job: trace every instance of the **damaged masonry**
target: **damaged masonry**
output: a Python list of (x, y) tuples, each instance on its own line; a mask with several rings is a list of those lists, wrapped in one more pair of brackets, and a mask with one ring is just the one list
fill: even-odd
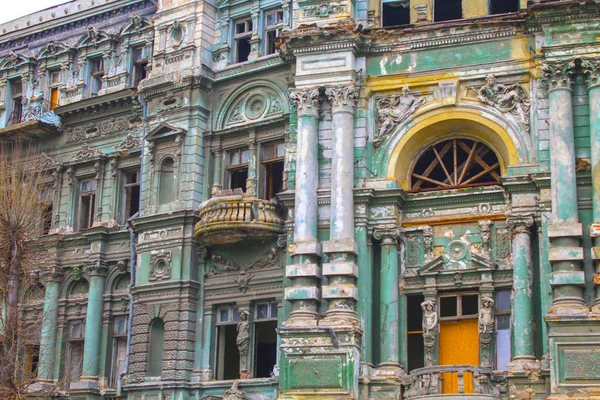
[(38, 290), (22, 299), (21, 322), (34, 338), (20, 344), (19, 372), (33, 398), (43, 392), (79, 400), (323, 399), (600, 399), (600, 6), (597, 0), (386, 0), (294, 1), (74, 0), (0, 25), (0, 141), (20, 141), (41, 148), (35, 167), (47, 172), (40, 212), (39, 232), (57, 242), (50, 259), (40, 257)]

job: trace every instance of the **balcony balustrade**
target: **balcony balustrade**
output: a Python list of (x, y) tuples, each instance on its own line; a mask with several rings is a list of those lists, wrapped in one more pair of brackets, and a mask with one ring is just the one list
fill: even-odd
[(225, 191), (220, 195), (212, 198), (201, 205), (199, 209), (199, 216), (200, 220), (195, 227), (196, 237), (204, 244), (224, 244), (235, 243), (247, 239), (271, 237), (283, 233), (284, 229), (284, 222), (278, 212), (276, 204), (270, 201), (247, 196), (239, 191)]
[(406, 400), (429, 399), (466, 398), (474, 400), (494, 399), (496, 400), (500, 398), (499, 390), (492, 384), (492, 370), (490, 369), (467, 365), (445, 365), (439, 366), (426, 367), (414, 370), (407, 376), (409, 387), (404, 396)]
[(11, 111), (5, 128), (0, 128), (0, 133), (7, 134), (21, 134), (25, 136), (30, 136), (39, 137), (45, 134), (50, 133), (56, 134), (60, 132), (61, 124), (61, 120), (54, 112), (48, 101), (37, 101), (23, 106), (18, 109)]

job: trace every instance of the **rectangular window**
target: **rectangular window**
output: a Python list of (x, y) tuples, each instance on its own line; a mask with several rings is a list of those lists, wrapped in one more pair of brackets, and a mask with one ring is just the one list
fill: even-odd
[(247, 61), (251, 50), (250, 40), (252, 36), (253, 28), (252, 19), (247, 19), (249, 20), (237, 21), (235, 24), (235, 31), (234, 35), (235, 45), (235, 62), (239, 63)]
[(11, 100), (11, 107), (10, 124), (17, 124), (22, 122), (23, 118), (23, 96), (22, 81), (19, 79), (10, 82)]
[(492, 15), (497, 14), (501, 14), (515, 12), (519, 12), (519, 0), (490, 0), (490, 14)]
[(511, 290), (500, 290), (496, 292), (495, 312), (496, 326), (496, 369), (504, 371), (508, 370), (508, 365), (511, 360), (512, 349), (511, 348), (510, 306)]
[(104, 65), (102, 57), (95, 57), (90, 59), (89, 63), (90, 73), (90, 80), (89, 84), (91, 85), (90, 90), (90, 95), (95, 97), (102, 88), (102, 84), (104, 73)]
[(230, 152), (228, 168), (229, 178), (229, 189), (242, 189), (245, 193), (246, 189), (246, 183), (248, 176), (248, 167), (249, 153), (247, 148), (243, 149), (240, 149)]
[(239, 309), (234, 306), (222, 307), (217, 310), (217, 351), (216, 380), (239, 379), (239, 351), (236, 343), (237, 337), (237, 324), (240, 320)]
[(475, 293), (465, 293), (463, 294), (453, 294), (440, 296), (440, 319), (445, 320), (443, 319), (452, 320), (477, 318), (479, 311), (479, 295)]
[(50, 103), (50, 109), (53, 110), (59, 106), (59, 87), (58, 87), (61, 83), (61, 75), (60, 71), (49, 71)]
[(263, 145), (262, 150), (263, 182), (263, 198), (268, 200), (272, 198), (283, 189), (283, 176), (284, 166), (285, 144), (282, 142), (275, 142)]
[(407, 297), (407, 352), (408, 370), (410, 371), (419, 368), (424, 367), (424, 349), (422, 323), (422, 312), (421, 305), (424, 301), (424, 295), (411, 295)]
[(115, 317), (113, 328), (113, 359), (111, 373), (111, 387), (116, 388), (118, 384), (121, 374), (125, 373), (126, 361), (127, 337), (127, 316)]
[(133, 57), (132, 80), (132, 87), (136, 87), (139, 85), (140, 81), (146, 78), (146, 69), (148, 62), (148, 52), (146, 47), (135, 47), (132, 52)]
[(78, 219), (78, 230), (86, 229), (92, 227), (94, 219), (96, 196), (96, 180), (92, 179), (80, 181)]
[(447, 21), (461, 19), (462, 17), (462, 0), (435, 0), (434, 7), (434, 21), (437, 22)]
[(255, 339), (253, 352), (254, 356), (254, 378), (266, 378), (270, 377), (277, 360), (277, 335), (276, 331), (277, 327), (278, 303), (274, 302), (260, 302), (255, 305), (254, 325)]
[(67, 358), (66, 379), (68, 383), (79, 381), (82, 373), (83, 360), (84, 340), (85, 325), (83, 321), (74, 321), (69, 324), (67, 351)]
[(390, 27), (406, 25), (410, 24), (410, 4), (409, 0), (401, 1), (383, 1), (382, 8), (382, 27)]
[(265, 14), (265, 55), (273, 54), (277, 52), (276, 41), (283, 25), (283, 10), (274, 10), (276, 11), (271, 11)]
[(124, 187), (124, 202), (123, 206), (124, 212), (123, 219), (122, 223), (125, 223), (128, 219), (134, 215), (139, 211), (140, 193), (140, 170), (128, 172), (124, 173), (125, 182)]
[(39, 355), (40, 345), (27, 345), (25, 352), (26, 359), (25, 366), (25, 379), (28, 381), (34, 380), (37, 376), (38, 369), (39, 363)]

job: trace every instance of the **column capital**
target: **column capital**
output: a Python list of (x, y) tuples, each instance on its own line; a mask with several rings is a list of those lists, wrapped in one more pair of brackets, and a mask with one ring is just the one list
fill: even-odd
[(333, 113), (340, 112), (348, 112), (352, 113), (358, 102), (359, 92), (358, 88), (352, 84), (347, 85), (340, 85), (332, 87), (327, 87), (325, 90), (325, 94), (331, 104), (332, 110)]
[(546, 62), (541, 65), (541, 79), (547, 86), (548, 92), (561, 89), (566, 90), (571, 90), (572, 79), (571, 78), (574, 72), (575, 66), (574, 60), (569, 61), (560, 61)]
[(533, 214), (526, 214), (524, 215), (511, 215), (507, 217), (506, 223), (508, 227), (512, 229), (516, 233), (525, 233), (530, 234), (529, 228), (533, 225), (535, 220)]
[(318, 118), (319, 112), (319, 106), (321, 101), (321, 97), (320, 92), (318, 88), (302, 88), (300, 89), (295, 89), (291, 90), (290, 95), (293, 104), (297, 109), (299, 115), (310, 115)]
[(600, 86), (600, 61), (591, 59), (581, 59), (581, 65), (583, 72), (586, 77), (586, 82), (588, 90)]
[(397, 243), (399, 239), (401, 239), (402, 235), (399, 229), (393, 228), (389, 228), (385, 227), (383, 228), (375, 228), (373, 231), (373, 237), (378, 240), (384, 241), (386, 245), (387, 244)]
[(63, 279), (64, 275), (63, 271), (57, 266), (53, 266), (53, 267), (41, 271), (40, 276), (45, 282), (50, 283), (61, 283)]
[(105, 261), (103, 260), (98, 259), (91, 262), (86, 266), (87, 271), (89, 272), (91, 276), (106, 276), (108, 271), (108, 269)]

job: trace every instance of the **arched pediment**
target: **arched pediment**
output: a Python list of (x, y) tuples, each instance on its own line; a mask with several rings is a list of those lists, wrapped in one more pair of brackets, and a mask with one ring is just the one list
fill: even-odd
[(38, 60), (48, 59), (52, 58), (56, 58), (72, 50), (71, 47), (63, 43), (55, 41), (49, 41), (43, 48), (39, 50), (36, 56)]
[(0, 62), (0, 70), (18, 69), (22, 66), (35, 63), (37, 59), (30, 57), (28, 57), (20, 53), (15, 52), (11, 50), (7, 58), (6, 58)]
[(147, 29), (151, 24), (148, 19), (144, 17), (140, 17), (139, 15), (135, 14), (132, 18), (129, 24), (125, 26), (121, 34), (123, 36), (140, 34), (143, 30)]
[(88, 29), (87, 33), (82, 36), (77, 42), (75, 46), (77, 48), (83, 48), (92, 46), (97, 47), (101, 44), (107, 41), (115, 39), (113, 35), (103, 30), (99, 30), (91, 26)]
[(278, 86), (270, 82), (264, 81), (259, 81), (242, 87), (232, 93), (224, 102), (221, 108), (223, 111), (218, 118), (217, 129), (226, 129), (262, 121), (281, 116), (289, 113), (289, 107), (286, 95), (283, 92)]

